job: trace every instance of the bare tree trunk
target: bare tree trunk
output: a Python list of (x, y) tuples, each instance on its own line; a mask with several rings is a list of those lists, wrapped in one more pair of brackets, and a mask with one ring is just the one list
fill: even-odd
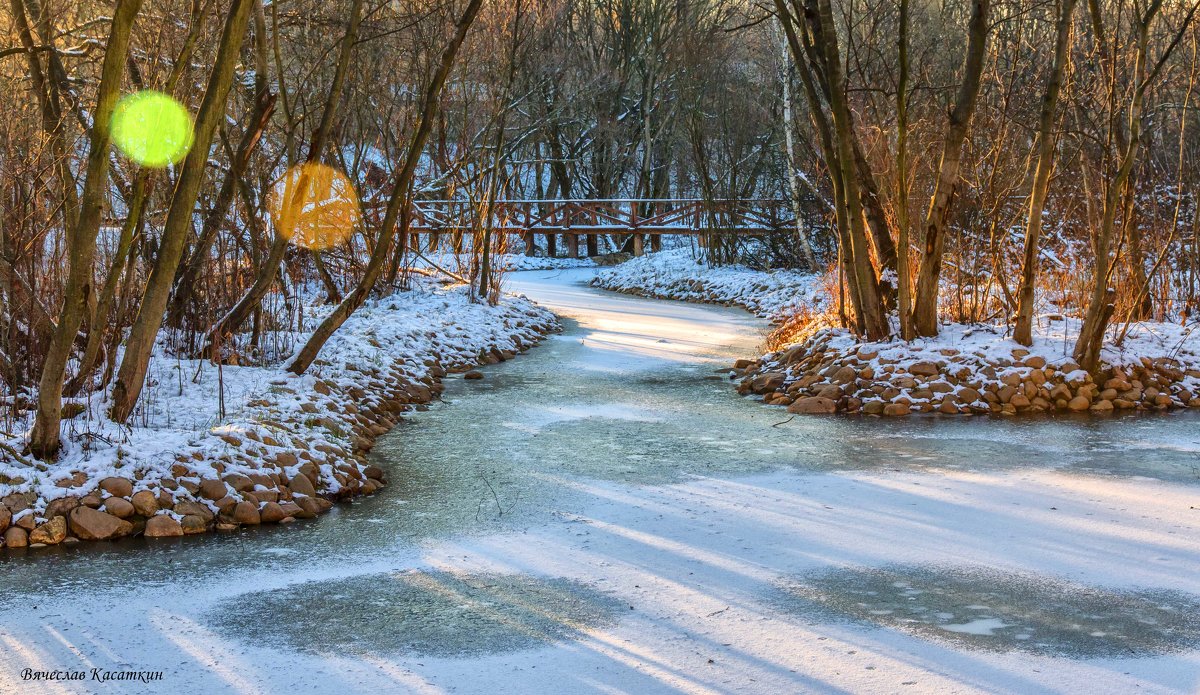
[[(501, 94), (501, 112), (497, 120), (495, 139), (493, 143), (494, 161), (486, 195), (482, 228), (482, 241), (480, 252), (478, 286), (477, 290), (478, 298), (487, 302), (491, 294), (490, 290), (493, 283), (492, 252), (494, 230), (493, 211), (500, 189), (500, 183), (504, 178), (507, 165), (507, 157), (504, 151), (507, 133), (507, 123), (518, 67), (517, 56), (521, 43), (521, 26), (524, 16), (523, 0), (513, 0), (514, 5), (512, 25), (510, 31), (510, 46), (505, 86)], [(500, 286), (497, 280), (496, 287)]]
[(1056, 31), (1055, 57), (1042, 102), (1039, 124), (1037, 160), (1026, 225), (1021, 279), (1018, 291), (1018, 303), (1013, 340), (1023, 345), (1032, 346), (1032, 330), (1039, 245), (1042, 222), (1042, 212), (1048, 192), (1056, 145), (1055, 128), (1058, 101), (1070, 46), (1073, 9), (1077, 0), (1062, 0)]
[[(1129, 198), (1128, 222), (1125, 226), (1127, 253), (1125, 254), (1130, 276), (1129, 280), (1133, 287), (1147, 287), (1149, 283), (1146, 267), (1146, 254), (1142, 231), (1137, 218), (1138, 201), (1134, 195)], [(1154, 306), (1152, 296), (1148, 293), (1140, 293), (1129, 317), (1134, 320), (1145, 320), (1152, 317)], [(1130, 187), (1135, 188), (1136, 184), (1131, 180)]]
[(793, 98), (791, 82), (791, 62), (788, 58), (788, 48), (786, 42), (782, 45), (784, 62), (781, 78), (783, 93), (783, 110), (787, 175), (792, 201), (793, 213), (796, 219), (796, 232), (801, 251), (810, 270), (816, 273), (819, 269), (807, 232), (800, 200), (800, 189), (797, 180), (795, 142), (794, 129)]
[[(127, 214), (118, 241), (118, 245), (88, 324), (87, 339), (79, 368), (63, 391), (70, 396), (78, 393), (91, 377), (105, 342), (105, 335), (110, 329), (114, 335), (119, 334), (119, 327), (109, 327), (109, 319), (126, 262), (134, 243), (144, 226), (144, 214), (153, 186), (152, 169), (141, 169), (135, 176), (126, 202)], [(162, 87), (162, 92), (171, 93), (183, 75), (205, 26), (205, 6), (198, 0), (193, 0), (189, 33), (175, 59), (173, 67)], [(135, 84), (141, 84), (134, 71)]]
[[(880, 274), (885, 274), (896, 269), (897, 254), (896, 245), (892, 238), (886, 212), (875, 176), (862, 150), (859, 140), (855, 135), (853, 142), (855, 172), (858, 177), (860, 194), (869, 242), (878, 262)], [(891, 304), (895, 296), (895, 289), (891, 280), (880, 278), (880, 290), (886, 304)], [(852, 125), (851, 130), (852, 134), (856, 132)]]
[(910, 340), (914, 337), (911, 316), (911, 296), (912, 290), (910, 272), (909, 210), (908, 157), (908, 97), (910, 74), (908, 50), (909, 12), (909, 0), (900, 0), (899, 10), (898, 43), (897, 126), (897, 152), (896, 156), (897, 180), (896, 205), (897, 215), (897, 310), (902, 340)]
[[(1128, 133), (1118, 169), (1107, 184), (1101, 221), (1094, 238), (1095, 260), (1091, 296), (1073, 352), (1074, 358), (1082, 368), (1094, 374), (1098, 373), (1104, 333), (1115, 309), (1114, 302), (1115, 292), (1109, 285), (1112, 269), (1111, 253), (1118, 211), (1122, 203), (1122, 195), (1131, 177), (1141, 144), (1141, 125), (1145, 92), (1165, 63), (1166, 56), (1162, 57), (1151, 73), (1147, 74), (1148, 49), (1150, 30), (1162, 7), (1163, 0), (1152, 0), (1137, 20), (1136, 55), (1133, 77), (1136, 85), (1129, 107), (1127, 126)], [(1175, 40), (1167, 50), (1167, 56), (1181, 38), (1197, 9), (1194, 5)]]
[[(863, 298), (855, 279), (849, 217), (839, 152), (830, 122), (823, 110), (816, 80), (820, 69), (818, 57), (809, 35), (801, 35), (795, 15), (804, 15), (798, 7), (794, 16), (783, 0), (775, 0), (777, 14), (784, 29), (790, 52), (797, 67), (809, 106), (809, 113), (830, 176), (834, 202), (833, 208), (838, 236), (839, 312), (843, 325), (850, 325), (859, 335), (864, 332), (861, 307)], [(850, 296), (849, 312), (846, 311), (845, 298), (847, 291)]]
[(99, 357), (118, 286), (134, 241), (144, 221), (144, 212), (153, 186), (148, 169), (137, 174), (127, 206), (127, 214), (120, 233), (116, 249), (97, 300), (80, 365), (75, 375), (65, 387), (64, 392), (70, 396), (78, 393), (91, 376)]
[(256, 94), (255, 106), (246, 121), (246, 129), (231, 162), (230, 167), (213, 204), (205, 218), (201, 230), (188, 262), (183, 266), (175, 282), (174, 295), (167, 320), (168, 325), (177, 327), (182, 325), (187, 306), (195, 295), (194, 289), (209, 258), (209, 250), (228, 214), (235, 196), (235, 190), (249, 163), (250, 157), (261, 138), (274, 111), (276, 97), (267, 90), (265, 75)]
[(876, 273), (871, 263), (858, 176), (856, 168), (850, 108), (846, 95), (835, 25), (830, 0), (815, 0), (817, 30), (815, 45), (824, 49), (824, 71), (827, 81), (838, 154), (838, 171), (834, 174), (841, 177), (848, 227), (851, 279), (860, 298), (860, 306), (856, 307), (863, 332), (868, 340), (883, 340), (890, 332)]
[(68, 275), (58, 322), (52, 336), (39, 383), (38, 406), (29, 446), (33, 455), (44, 459), (54, 456), (61, 446), (60, 431), (63, 382), (67, 363), (79, 329), (87, 313), (92, 293), (93, 261), (108, 181), (110, 164), (111, 120), (119, 95), (133, 22), (141, 7), (143, 0), (118, 0), (110, 26), (91, 132), (85, 184), (76, 223), (68, 239)]
[(295, 374), (303, 374), (332, 335), (364, 302), (383, 269), (392, 241), (401, 208), (409, 205), (408, 191), (435, 119), (440, 95), (454, 65), (457, 54), (480, 10), (483, 0), (471, 0), (457, 23), (454, 36), (442, 54), (439, 66), (426, 88), (420, 120), (409, 148), (403, 168), (398, 171), (377, 242), (363, 276), (357, 286), (346, 298), (319, 326), (287, 369)]
[(938, 297), (944, 244), (959, 178), (962, 150), (979, 94), (987, 42), (988, 22), (991, 0), (972, 0), (972, 11), (968, 31), (968, 43), (964, 64), (964, 75), (954, 108), (949, 115), (949, 125), (943, 145), (943, 152), (935, 189), (925, 221), (923, 251), (919, 270), (913, 316), (915, 333), (922, 336), (936, 336), (938, 332)]
[(128, 340), (124, 357), (112, 390), (112, 419), (124, 423), (132, 412), (141, 392), (154, 344), (163, 321), (172, 281), (183, 251), (216, 128), (224, 117), (226, 102), (254, 0), (232, 0), (226, 19), (214, 65), (195, 123), (194, 143), (183, 164), (165, 223), (157, 259), (151, 272)]
[[(224, 338), (238, 329), (260, 304), (274, 282), (280, 265), (285, 257), (288, 245), (288, 238), (276, 233), (266, 258), (259, 268), (253, 284), (243, 297), (217, 322), (210, 334), (209, 339), (216, 337)], [(342, 41), (334, 77), (325, 103), (321, 121), (314, 135), (306, 158), (307, 162), (319, 161), (326, 146), (336, 116), (355, 43), (358, 35), (361, 17), (362, 0), (354, 0), (346, 31)], [(328, 290), (333, 289), (329, 297), (341, 296), (330, 278), (326, 283)], [(260, 11), (256, 16), (256, 32), (266, 25)], [(298, 192), (306, 189), (303, 177), (295, 187)]]

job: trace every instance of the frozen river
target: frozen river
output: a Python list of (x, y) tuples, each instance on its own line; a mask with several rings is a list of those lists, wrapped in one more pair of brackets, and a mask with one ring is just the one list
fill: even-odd
[[(54, 549), (0, 560), (0, 692), (473, 693), (741, 692), (754, 693), (1098, 692), (1191, 693), (1200, 689), (1200, 418), (1191, 413), (1107, 419), (875, 419), (799, 417), (737, 397), (721, 368), (756, 351), (767, 325), (739, 310), (640, 299), (589, 289), (584, 271), (517, 273), (507, 283), (563, 316), (565, 330), (525, 356), (487, 369), (483, 380), (448, 379), (444, 403), (408, 418), (378, 444), (374, 455), (392, 483), (382, 495), (337, 510), (318, 521), (225, 536)], [(29, 685), (22, 670), (162, 670), (163, 681), (148, 685), (91, 682)]]

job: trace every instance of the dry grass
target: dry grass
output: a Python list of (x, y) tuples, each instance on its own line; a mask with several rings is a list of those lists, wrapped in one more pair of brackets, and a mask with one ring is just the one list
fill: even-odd
[[(815, 308), (807, 305), (799, 307), (789, 315), (781, 319), (767, 335), (765, 341), (767, 351), (773, 352), (809, 339), (817, 331), (837, 324), (837, 300), (826, 303), (824, 308)], [(831, 267), (823, 277), (823, 293), (829, 297), (836, 297), (838, 276), (835, 268)]]

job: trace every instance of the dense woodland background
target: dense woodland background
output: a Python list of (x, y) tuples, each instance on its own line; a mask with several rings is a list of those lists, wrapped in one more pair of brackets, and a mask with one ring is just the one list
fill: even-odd
[[(1199, 281), (1196, 84), (1199, 42), (1194, 3), (1157, 0), (945, 0), (771, 0), (5, 0), (0, 32), (0, 391), (6, 430), (37, 414), (29, 449), (46, 458), (56, 451), (63, 398), (106, 392), (112, 417), (124, 423), (134, 412), (153, 350), (253, 363), (284, 359), (302, 347), (288, 368), (304, 371), (331, 333), (372, 293), (403, 287), (413, 249), (403, 227), (410, 199), (463, 199), (481, 206), (502, 198), (784, 198), (795, 206), (801, 224), (774, 239), (706, 239), (707, 261), (811, 268), (838, 277), (838, 319), (870, 338), (936, 334), (938, 320), (1012, 322), (1017, 339), (1028, 343), (1034, 314), (1057, 313), (1086, 318), (1074, 350), (1082, 365), (1095, 369), (1100, 345), (1133, 319), (1188, 321)], [(326, 163), (351, 178), (363, 203), (363, 222), (345, 244), (314, 253), (276, 236), (266, 211), (269, 189), (290, 168), (305, 161)], [(165, 91), (182, 101), (196, 118), (196, 142), (186, 161), (163, 170), (140, 168), (110, 148), (109, 120), (117, 98), (144, 88)], [(482, 301), (495, 300), (501, 279), (483, 255), (521, 246), (481, 228), (471, 237), (438, 240), (472, 254), (467, 269)], [(303, 301), (316, 292), (339, 307), (313, 336), (296, 334)], [(628, 239), (590, 239), (587, 253), (619, 249)], [(564, 254), (561, 243), (536, 253)]]

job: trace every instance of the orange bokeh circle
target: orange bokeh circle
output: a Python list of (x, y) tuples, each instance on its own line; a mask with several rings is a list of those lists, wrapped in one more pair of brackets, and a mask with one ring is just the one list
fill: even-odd
[(277, 234), (302, 247), (314, 250), (326, 249), (346, 241), (361, 222), (361, 214), (358, 197), (351, 182), (345, 175), (326, 165), (310, 162), (293, 167), (273, 185), (268, 198), (268, 209)]

